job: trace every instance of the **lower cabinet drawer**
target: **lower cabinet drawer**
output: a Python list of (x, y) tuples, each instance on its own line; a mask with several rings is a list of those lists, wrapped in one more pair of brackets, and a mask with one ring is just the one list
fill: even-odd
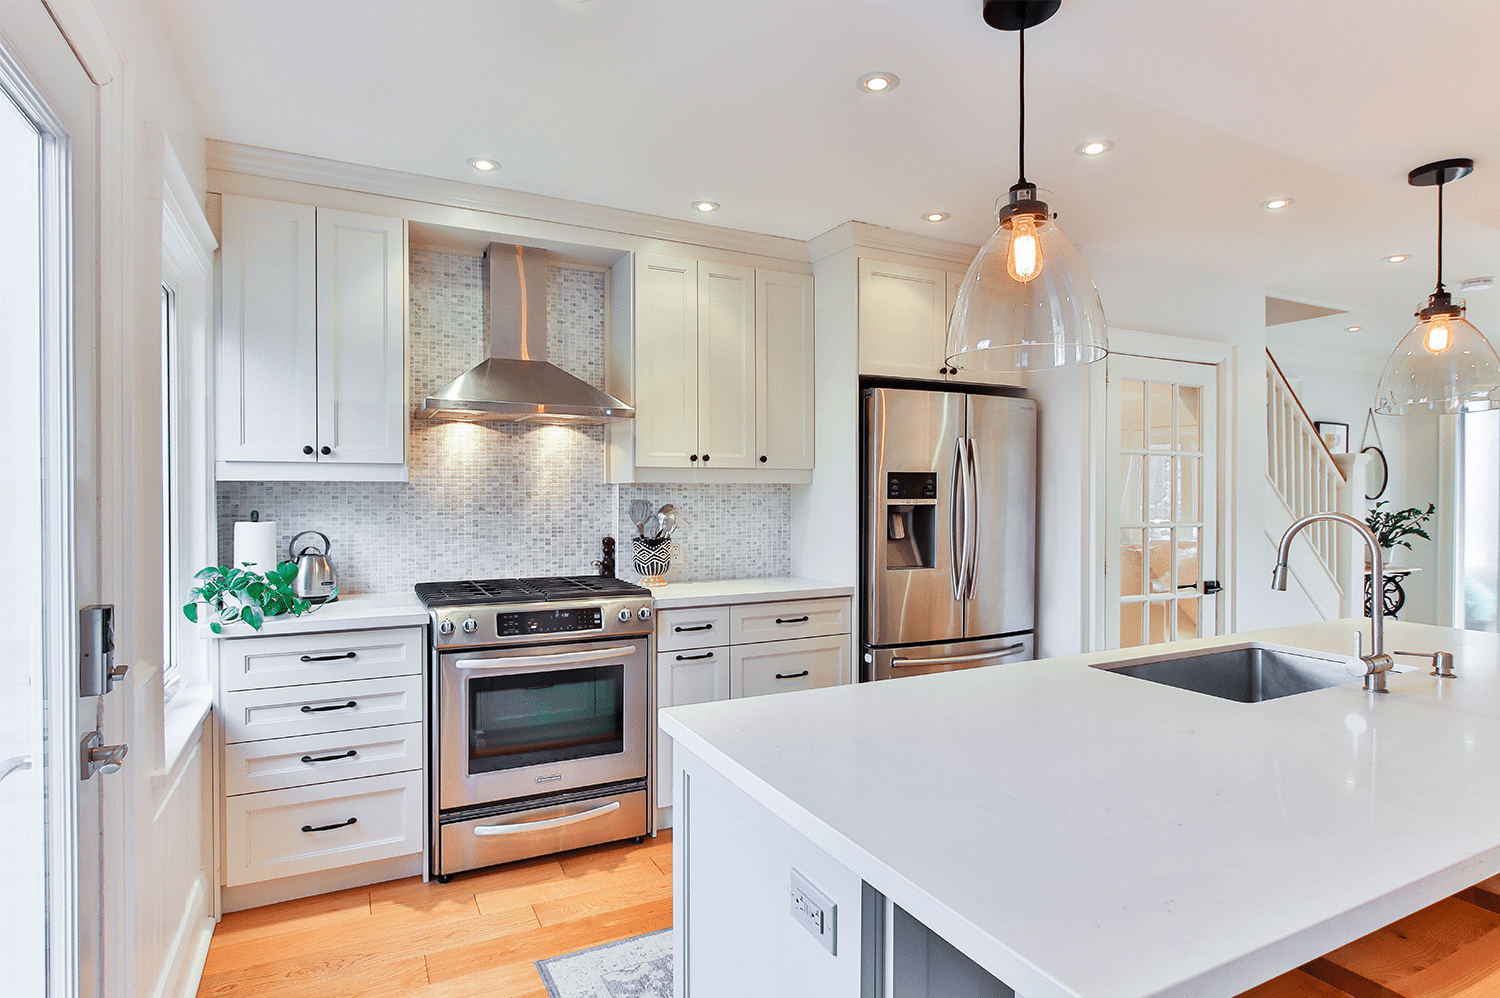
[(229, 887), (412, 854), (422, 850), (423, 807), (421, 771), (417, 771), (229, 797), (225, 799), (227, 859), (224, 880)]
[(730, 608), (725, 605), (699, 608), (678, 608), (658, 611), (656, 615), (657, 651), (662, 652), (716, 646), (728, 643), (730, 628)]
[(295, 736), (421, 721), (423, 702), (420, 675), (256, 690), (225, 692), (220, 699), (226, 743)]
[(645, 791), (641, 790), (462, 821), (441, 824), (438, 834), (438, 873), (447, 874), (646, 835), (649, 830)]
[(851, 613), (851, 599), (847, 597), (832, 597), (769, 603), (736, 605), (731, 608), (731, 643), (736, 644), (851, 633), (852, 628)]
[(745, 697), (838, 685), (849, 673), (850, 641), (847, 634), (735, 646), (731, 648), (730, 686), (732, 697)]
[(221, 642), (220, 671), (223, 690), (242, 690), (420, 674), (426, 645), (421, 627), (410, 627), (312, 634), (261, 636), (225, 639)]
[(422, 723), (414, 723), (230, 744), (225, 747), (225, 794), (230, 796), (422, 769), (423, 763)]

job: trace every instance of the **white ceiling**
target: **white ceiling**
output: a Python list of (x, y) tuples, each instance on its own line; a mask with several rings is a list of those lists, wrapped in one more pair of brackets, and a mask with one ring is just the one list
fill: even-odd
[[(159, 5), (212, 138), (804, 239), (852, 219), (979, 244), (991, 232), (993, 201), (1015, 180), (1015, 37), (983, 25), (979, 0), (509, 0), (505, 2), (192, 0)], [(1077, 244), (1263, 283), (1271, 294), (1352, 312), (1275, 327), (1271, 341), (1385, 353), (1408, 327), (1433, 284), (1434, 192), (1405, 185), (1406, 170), (1436, 158), (1472, 156), (1479, 172), (1448, 190), (1448, 282), (1500, 272), (1500, 67), (1500, 3), (1486, 0), (1066, 0), (1057, 17), (1028, 34), (1028, 177), (1050, 191), (1063, 228)], [(1500, 289), (1470, 295), (1470, 316), (1480, 328), (1500, 333)], [(859, 93), (854, 79), (875, 69), (898, 73), (902, 85), (885, 95)], [(1107, 156), (1085, 160), (1072, 150), (1093, 137), (1117, 143)], [(502, 162), (497, 174), (477, 175), (465, 162), (482, 154)], [(1294, 197), (1294, 206), (1274, 214), (1258, 207), (1270, 197)], [(710, 217), (688, 208), (701, 197), (724, 205)], [(953, 215), (938, 226), (919, 218), (934, 209)], [(1412, 256), (1400, 267), (1380, 262), (1393, 252)]]

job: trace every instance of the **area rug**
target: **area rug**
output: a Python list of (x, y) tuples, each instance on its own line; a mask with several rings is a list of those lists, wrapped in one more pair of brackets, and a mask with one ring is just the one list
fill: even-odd
[(670, 928), (535, 962), (551, 998), (671, 998), (673, 992), (672, 941)]

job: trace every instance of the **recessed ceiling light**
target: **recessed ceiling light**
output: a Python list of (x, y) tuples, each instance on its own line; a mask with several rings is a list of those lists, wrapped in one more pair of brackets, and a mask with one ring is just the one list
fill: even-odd
[(1294, 203), (1294, 199), (1286, 198), (1275, 198), (1263, 203), (1262, 208), (1273, 211), (1283, 209)]
[(468, 164), (475, 169), (484, 172), (491, 172), (499, 169), (500, 165), (498, 162), (488, 158), (480, 157), (469, 159)]
[(1362, 327), (1357, 325), (1353, 326), (1346, 327), (1346, 332), (1354, 333), (1360, 331)]
[(1408, 259), (1408, 256), (1403, 254), (1397, 254), (1383, 258), (1383, 262), (1394, 264), (1398, 264), (1404, 262)]
[(1469, 279), (1462, 282), (1460, 286), (1460, 290), (1466, 292), (1491, 289), (1495, 286), (1496, 281), (1496, 277), (1479, 277)]
[(691, 202), (691, 207), (697, 211), (706, 213), (720, 209), (720, 205), (716, 202), (705, 200)]
[(1075, 150), (1077, 154), (1088, 157), (1092, 157), (1101, 155), (1109, 151), (1114, 147), (1114, 142), (1107, 140), (1095, 140), (1083, 144), (1079, 146)]
[(884, 72), (877, 72), (864, 75), (856, 81), (859, 89), (871, 93), (880, 93), (889, 92), (899, 86), (900, 80), (894, 73)]
[(923, 215), (924, 220), (931, 223), (941, 222), (950, 217), (948, 213), (944, 212), (931, 212)]

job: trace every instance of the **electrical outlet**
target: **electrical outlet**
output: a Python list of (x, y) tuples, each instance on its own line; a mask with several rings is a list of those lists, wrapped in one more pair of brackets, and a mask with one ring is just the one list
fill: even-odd
[(790, 872), (790, 884), (791, 912), (795, 920), (811, 933), (829, 953), (836, 955), (837, 907), (829, 897), (813, 885), (808, 879), (794, 868)]

